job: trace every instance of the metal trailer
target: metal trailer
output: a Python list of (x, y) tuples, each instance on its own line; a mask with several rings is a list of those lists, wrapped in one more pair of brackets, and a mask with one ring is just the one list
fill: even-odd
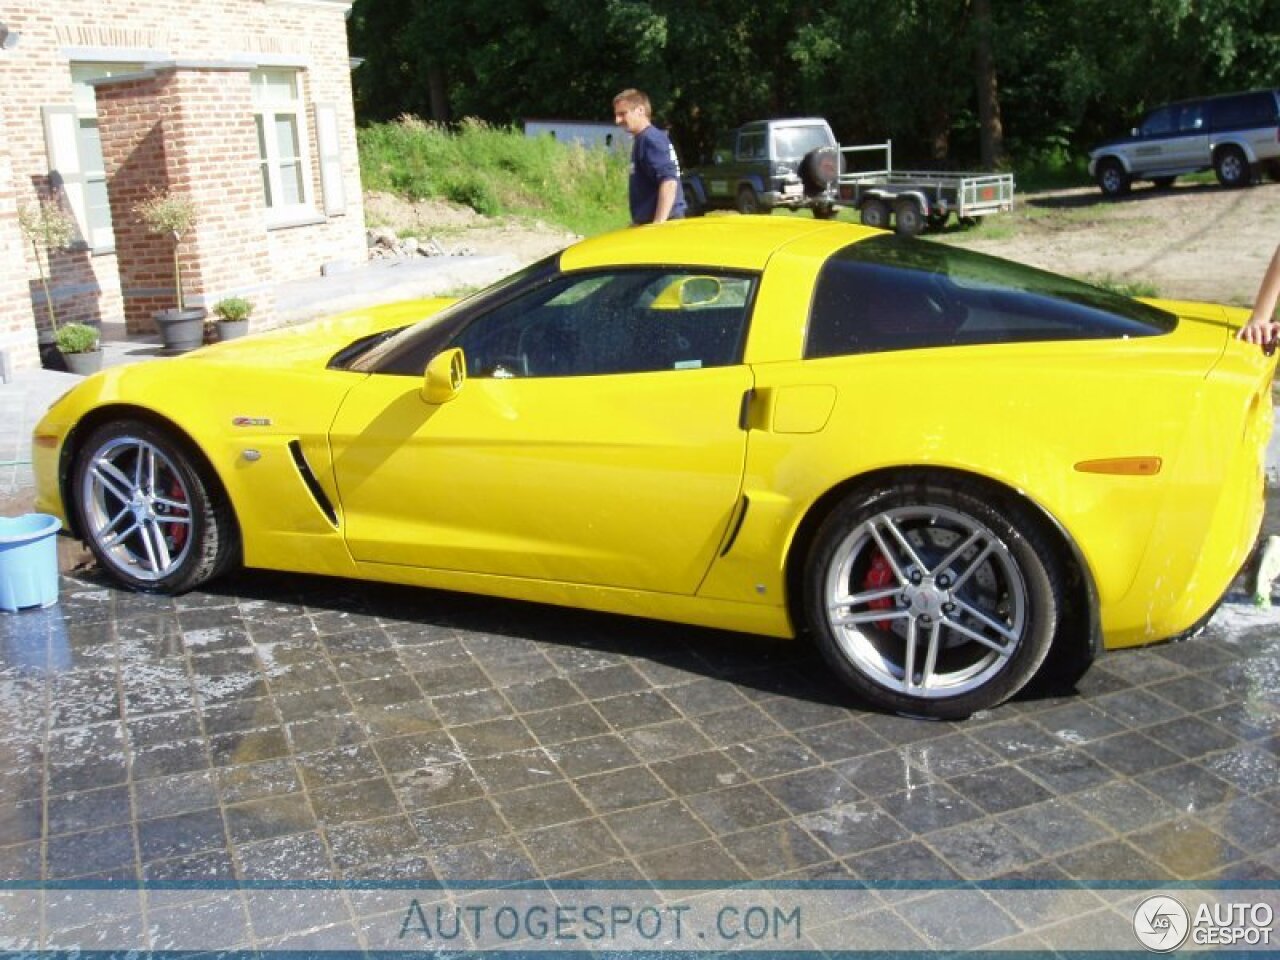
[[(1014, 179), (1013, 174), (903, 170), (894, 170), (892, 163), (892, 140), (882, 143), (840, 148), (842, 172), (838, 178), (836, 204), (859, 209), (863, 225), (888, 229), (892, 220), (897, 233), (915, 235), (926, 229), (940, 229), (953, 214), (963, 223), (975, 223), (987, 215), (1013, 209)], [(884, 169), (854, 170), (855, 154), (884, 152)]]

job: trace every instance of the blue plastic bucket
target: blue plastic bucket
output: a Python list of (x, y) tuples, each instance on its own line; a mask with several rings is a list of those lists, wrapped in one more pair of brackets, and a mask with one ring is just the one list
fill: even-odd
[(33, 513), (14, 518), (0, 516), (0, 611), (15, 612), (26, 607), (46, 607), (58, 601), (58, 570), (56, 536), (62, 523), (52, 515)]

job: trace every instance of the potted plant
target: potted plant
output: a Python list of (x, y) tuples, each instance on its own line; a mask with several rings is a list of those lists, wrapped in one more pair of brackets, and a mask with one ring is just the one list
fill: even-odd
[(200, 346), (203, 341), (205, 311), (201, 308), (186, 309), (179, 252), (183, 239), (196, 223), (196, 207), (188, 196), (173, 194), (166, 190), (158, 190), (136, 205), (134, 211), (141, 223), (152, 233), (171, 238), (173, 243), (174, 278), (177, 308), (159, 311), (154, 316), (166, 348), (173, 352), (184, 352)]
[[(69, 214), (53, 201), (39, 195), (36, 203), (25, 203), (18, 209), (19, 228), (32, 244), (49, 321), (49, 328), (40, 332), (42, 361), (48, 368), (57, 366), (61, 355), (53, 346), (58, 327), (49, 281), (50, 270), (46, 274), (45, 263), (53, 252), (68, 247), (75, 238), (75, 223)], [(45, 255), (43, 261), (41, 257), (42, 249)]]
[(242, 297), (234, 296), (219, 300), (212, 309), (218, 319), (217, 323), (219, 340), (226, 341), (244, 336), (248, 332), (249, 318), (253, 309), (252, 302)]
[(83, 376), (87, 376), (101, 369), (103, 356), (100, 346), (99, 330), (93, 326), (81, 323), (68, 323), (58, 328), (55, 334), (55, 342), (65, 361), (69, 372)]

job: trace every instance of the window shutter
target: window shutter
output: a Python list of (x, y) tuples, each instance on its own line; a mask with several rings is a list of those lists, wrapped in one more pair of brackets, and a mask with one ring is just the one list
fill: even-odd
[(56, 173), (55, 184), (59, 181), (75, 217), (79, 235), (78, 239), (82, 241), (88, 236), (88, 223), (85, 184), (78, 148), (78, 118), (75, 106), (46, 105), (41, 108), (45, 135), (46, 149), (51, 175)]
[(316, 103), (314, 109), (324, 209), (325, 216), (335, 216), (345, 213), (345, 195), (336, 110), (332, 104)]

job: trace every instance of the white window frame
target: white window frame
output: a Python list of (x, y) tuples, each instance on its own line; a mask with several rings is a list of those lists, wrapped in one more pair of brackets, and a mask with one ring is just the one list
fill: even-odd
[[(264, 189), (264, 203), (269, 224), (315, 218), (309, 135), (302, 93), (303, 69), (287, 67), (262, 67), (251, 72), (254, 118), (258, 134), (260, 167)], [(297, 139), (297, 155), (292, 158), (284, 157), (276, 133), (277, 123), (281, 118), (292, 122)], [(296, 164), (299, 172), (300, 198), (295, 202), (285, 202), (284, 175), (286, 165)], [(271, 97), (271, 92), (281, 88), (268, 86), (270, 80), (289, 79), (290, 97), (286, 100)]]
[(114, 253), (115, 243), (109, 206), (104, 216), (91, 217), (89, 196), (94, 183), (106, 188), (105, 169), (90, 166), (81, 145), (81, 138), (87, 135), (97, 137), (101, 153), (95, 94), (88, 80), (137, 72), (143, 64), (132, 62), (82, 61), (72, 60), (70, 66), (73, 100), (70, 106), (45, 106), (42, 110), (50, 170), (58, 173), (81, 236), (94, 254)]

